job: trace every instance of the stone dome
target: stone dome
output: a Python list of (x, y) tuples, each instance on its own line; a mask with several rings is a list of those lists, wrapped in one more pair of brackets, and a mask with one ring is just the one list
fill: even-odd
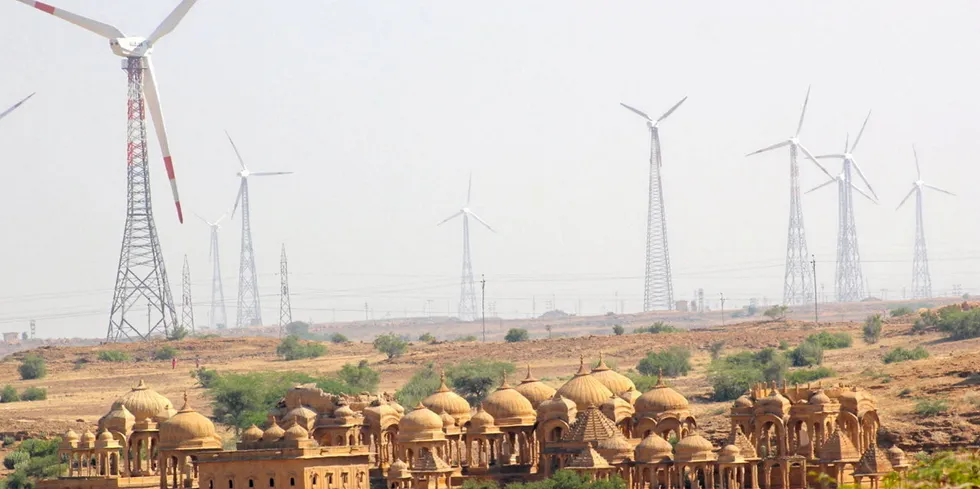
[(637, 399), (642, 396), (641, 392), (634, 388), (634, 389), (621, 393), (619, 396), (628, 402), (632, 405), (634, 405)]
[(557, 394), (575, 403), (578, 410), (583, 411), (587, 409), (590, 405), (599, 406), (613, 394), (608, 388), (592, 376), (586, 368), (584, 362), (584, 358), (580, 356), (580, 369), (573, 377), (557, 390)]
[(600, 411), (610, 419), (617, 423), (625, 418), (631, 417), (634, 413), (634, 407), (630, 403), (618, 396), (613, 395), (608, 399), (599, 407)]
[(824, 391), (819, 391), (809, 398), (808, 403), (812, 405), (825, 405), (833, 403), (833, 401)]
[(637, 399), (634, 405), (637, 415), (641, 417), (654, 417), (662, 413), (670, 411), (685, 411), (689, 409), (689, 402), (685, 397), (665, 384), (660, 376), (656, 385), (649, 391), (645, 393)]
[(134, 417), (138, 421), (146, 419), (153, 419), (162, 411), (173, 411), (172, 403), (165, 397), (153, 390), (148, 388), (141, 378), (137, 385), (128, 393), (119, 398), (113, 406), (120, 405), (125, 407)]
[(451, 416), (461, 425), (470, 419), (471, 415), (471, 407), (466, 399), (456, 393), (447, 386), (445, 374), (443, 371), (440, 375), (441, 384), (436, 392), (422, 400), (422, 405), (435, 412), (440, 412), (444, 411)]
[(519, 385), (515, 387), (515, 390), (525, 397), (536, 410), (544, 401), (550, 400), (557, 390), (533, 377), (531, 373), (530, 364), (527, 367), (527, 376)]
[(738, 408), (751, 408), (753, 405), (753, 401), (746, 395), (742, 395), (734, 401), (733, 407)]
[(109, 431), (104, 430), (99, 433), (97, 437), (97, 441), (111, 441), (114, 439)]
[(165, 408), (160, 410), (157, 414), (153, 416), (152, 420), (158, 423), (162, 423), (166, 421), (172, 417), (177, 413), (172, 406), (168, 406)]
[(678, 442), (675, 448), (678, 461), (689, 461), (708, 460), (714, 458), (713, 450), (713, 446), (710, 441), (706, 439), (702, 436), (697, 434), (693, 434), (684, 438)]
[(616, 435), (602, 440), (598, 441), (595, 448), (607, 458), (611, 458), (621, 457), (632, 458), (634, 447), (623, 435), (617, 433)]
[(718, 461), (724, 463), (736, 463), (744, 461), (741, 454), (741, 449), (731, 443), (721, 449), (718, 455)]
[(333, 418), (346, 418), (355, 416), (355, 412), (351, 409), (349, 405), (344, 404), (336, 408), (333, 412)]
[(454, 418), (444, 410), (439, 415), (441, 419), (443, 424), (443, 428), (450, 428), (455, 426), (456, 422)]
[(307, 420), (314, 419), (318, 416), (316, 412), (305, 406), (301, 405), (286, 413), (283, 417), (284, 422), (291, 422), (297, 419), (302, 419)]
[(493, 417), (497, 426), (532, 426), (536, 420), (536, 412), (530, 401), (508, 384), (505, 376), (501, 385), (483, 401), (483, 409)]
[(429, 440), (445, 440), (445, 435), (443, 429), (443, 421), (440, 416), (420, 403), (419, 403), (413, 411), (402, 417), (398, 424), (398, 440), (402, 442), (407, 442)]
[(280, 440), (285, 435), (285, 431), (276, 423), (275, 419), (273, 419), (272, 424), (263, 432), (262, 437), (262, 442), (275, 442)]
[(96, 439), (96, 435), (89, 430), (87, 430), (81, 435), (80, 440), (83, 443), (94, 443)]
[(396, 459), (389, 467), (388, 472), (388, 479), (408, 479), (412, 477), (409, 471), (409, 465), (405, 462), (400, 459)]
[(175, 415), (160, 425), (160, 441), (162, 449), (220, 449), (221, 445), (213, 423), (206, 417), (195, 411), (189, 404), (185, 393), (183, 406)]
[(63, 438), (63, 440), (68, 441), (79, 441), (80, 439), (79, 435), (73, 430), (69, 429), (65, 434)]
[(400, 415), (404, 414), (406, 412), (405, 411), (404, 407), (395, 401), (390, 401), (388, 404), (394, 411)]
[(241, 441), (247, 443), (251, 443), (259, 441), (262, 437), (263, 431), (254, 424), (253, 424), (243, 432), (241, 436)]
[(608, 367), (604, 361), (601, 351), (598, 365), (591, 371), (592, 377), (597, 380), (614, 394), (618, 395), (636, 389), (635, 385), (632, 380)]
[(783, 396), (774, 388), (772, 388), (769, 395), (757, 400), (756, 405), (756, 409), (766, 413), (775, 415), (781, 417), (790, 410), (791, 402), (787, 398)]
[(553, 419), (563, 419), (567, 422), (571, 423), (575, 420), (577, 413), (576, 404), (572, 401), (563, 397), (556, 392), (552, 398), (540, 404), (538, 410), (538, 421), (541, 422)]
[(481, 405), (477, 410), (476, 414), (471, 418), (469, 426), (467, 430), (467, 434), (479, 434), (500, 433), (500, 430), (496, 427), (494, 418), (490, 414), (483, 410)]
[(634, 461), (642, 463), (656, 463), (673, 457), (673, 446), (666, 440), (658, 434), (652, 432), (636, 446)]
[(299, 424), (297, 423), (285, 431), (284, 438), (285, 440), (292, 441), (308, 439), (309, 437), (309, 432)]

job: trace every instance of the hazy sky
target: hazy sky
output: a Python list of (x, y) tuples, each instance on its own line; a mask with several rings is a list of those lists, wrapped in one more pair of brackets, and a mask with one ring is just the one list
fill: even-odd
[[(621, 100), (658, 115), (686, 94), (690, 99), (662, 125), (666, 202), (676, 298), (687, 299), (698, 286), (713, 300), (722, 291), (736, 306), (753, 297), (781, 300), (788, 211), (788, 149), (746, 159), (744, 154), (792, 135), (808, 83), (813, 89), (802, 139), (813, 153), (839, 152), (847, 133), (856, 134), (868, 109), (874, 111), (856, 156), (881, 198), (881, 206), (857, 200), (857, 222), (867, 287), (896, 299), (910, 283), (915, 206), (893, 210), (915, 178), (911, 147), (916, 144), (926, 180), (960, 195), (926, 194), (926, 217), (934, 292), (980, 291), (974, 219), (980, 198), (972, 189), (980, 120), (980, 72), (968, 54), (980, 46), (979, 3), (968, 1), (676, 2), (622, 1), (474, 2), (201, 0), (172, 34), (158, 43), (153, 56), (187, 221), (177, 224), (157, 142), (149, 129), (154, 206), (174, 296), (179, 302), (181, 260), (189, 255), (198, 323), (206, 323), (210, 290), (208, 228), (189, 213), (213, 217), (230, 210), (237, 188), (237, 164), (222, 131), (230, 130), (252, 170), (294, 170), (296, 175), (251, 181), (252, 220), (265, 323), (278, 320), (279, 248), (287, 244), (295, 318), (362, 319), (365, 301), (377, 318), (421, 313), (427, 299), (437, 314), (458, 303), (462, 223), (434, 225), (464, 204), (467, 174), (473, 173), (473, 210), (500, 232), (473, 228), (474, 272), (487, 276), (487, 298), (505, 318), (543, 310), (554, 293), (558, 308), (590, 314), (614, 309), (617, 293), (628, 313), (641, 309), (649, 136), (642, 120), (618, 106)], [(0, 2), (0, 106), (7, 107), (33, 91), (38, 95), (0, 123), (0, 160), (4, 161), (0, 251), (0, 330), (25, 330), (29, 318), (38, 318), (38, 336), (104, 336), (125, 214), (125, 75), (105, 39), (11, 0)], [(803, 197), (808, 246), (818, 259), (818, 279), (832, 298), (837, 221), (836, 191), (833, 186)], [(51, 0), (58, 6), (117, 26), (129, 35), (147, 35), (178, 2)], [(222, 229), (222, 265), (230, 323), (234, 323), (241, 221), (236, 220)], [(803, 162), (801, 179), (805, 190), (825, 181), (813, 165)]]

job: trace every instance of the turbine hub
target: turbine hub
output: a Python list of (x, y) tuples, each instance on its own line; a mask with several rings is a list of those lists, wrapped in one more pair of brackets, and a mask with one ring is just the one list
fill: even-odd
[(125, 38), (115, 38), (109, 40), (109, 44), (114, 54), (123, 57), (143, 57), (149, 55), (152, 50), (152, 46), (150, 46), (146, 39), (141, 37), (127, 37)]
[(242, 170), (237, 173), (237, 175), (243, 178), (247, 178), (250, 174), (250, 172), (246, 169), (247, 170)]

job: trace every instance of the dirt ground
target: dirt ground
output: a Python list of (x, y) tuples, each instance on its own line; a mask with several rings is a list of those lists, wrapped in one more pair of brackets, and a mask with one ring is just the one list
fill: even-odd
[[(180, 352), (175, 370), (169, 361), (151, 361), (152, 350), (162, 343), (137, 343), (73, 347), (47, 346), (32, 350), (47, 359), (48, 375), (43, 379), (21, 381), (16, 368), (25, 352), (19, 352), (0, 361), (0, 385), (11, 384), (19, 391), (32, 385), (48, 389), (48, 400), (0, 404), (0, 433), (19, 436), (62, 433), (70, 427), (78, 431), (92, 426), (113, 401), (142, 379), (151, 387), (177, 403), (185, 390), (193, 407), (206, 414), (211, 413), (207, 394), (189, 374), (196, 362), (220, 372), (269, 371), (302, 371), (314, 374), (330, 374), (346, 363), (365, 359), (382, 374), (381, 391), (395, 392), (415, 371), (427, 364), (446, 364), (477, 357), (515, 362), (520, 368), (529, 363), (536, 376), (557, 388), (577, 370), (580, 353), (593, 362), (601, 351), (620, 371), (634, 367), (647, 352), (679, 344), (693, 350), (694, 371), (684, 377), (670, 380), (673, 386), (692, 401), (692, 408), (706, 436), (719, 441), (728, 431), (728, 403), (710, 402), (706, 368), (710, 360), (708, 346), (724, 340), (726, 353), (778, 346), (781, 340), (794, 346), (816, 331), (847, 331), (856, 339), (852, 348), (826, 351), (824, 363), (839, 375), (823, 382), (855, 384), (868, 390), (877, 398), (884, 436), (909, 449), (975, 445), (980, 439), (980, 340), (944, 341), (939, 334), (912, 335), (910, 320), (887, 319), (881, 343), (867, 346), (861, 339), (860, 322), (810, 323), (791, 321), (738, 323), (667, 334), (591, 335), (517, 342), (413, 344), (405, 355), (389, 362), (366, 341), (339, 345), (328, 344), (328, 355), (317, 359), (286, 362), (275, 358), (276, 338), (243, 338), (189, 339), (172, 343)], [(922, 345), (932, 353), (929, 359), (885, 365), (880, 358), (895, 346), (911, 347)], [(951, 407), (949, 413), (925, 418), (913, 414), (914, 405), (924, 399), (945, 399)], [(110, 349), (126, 350), (134, 360), (117, 364), (99, 361), (98, 352)]]

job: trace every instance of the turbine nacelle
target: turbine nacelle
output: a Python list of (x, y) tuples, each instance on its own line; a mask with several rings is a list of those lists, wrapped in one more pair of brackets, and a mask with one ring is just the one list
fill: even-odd
[(248, 178), (248, 177), (251, 173), (249, 170), (245, 169), (241, 170), (236, 175), (242, 178)]
[(123, 57), (145, 57), (150, 55), (153, 47), (146, 38), (140, 37), (125, 37), (123, 38), (114, 38), (109, 40), (109, 44), (114, 54)]

